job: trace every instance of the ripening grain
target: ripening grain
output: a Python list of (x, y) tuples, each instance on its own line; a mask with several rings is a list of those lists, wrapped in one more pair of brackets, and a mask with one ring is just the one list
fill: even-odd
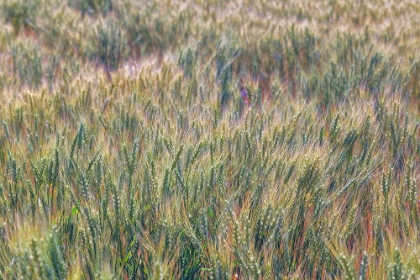
[(109, 0), (0, 0), (0, 206), (0, 279), (418, 279), (420, 275), (420, 196), (418, 187), (420, 146), (420, 63), (418, 51), (420, 40), (420, 7), (416, 1), (364, 1), (186, 0), (159, 1)]

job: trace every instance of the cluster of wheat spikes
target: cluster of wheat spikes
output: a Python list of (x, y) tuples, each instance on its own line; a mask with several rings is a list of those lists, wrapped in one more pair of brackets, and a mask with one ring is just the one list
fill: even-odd
[(1, 0), (0, 8), (0, 279), (420, 279), (420, 207), (418, 186), (420, 145), (419, 121), (420, 83), (420, 6), (416, 0), (390, 1), (375, 0), (363, 1), (333, 0), (311, 1), (161, 0)]

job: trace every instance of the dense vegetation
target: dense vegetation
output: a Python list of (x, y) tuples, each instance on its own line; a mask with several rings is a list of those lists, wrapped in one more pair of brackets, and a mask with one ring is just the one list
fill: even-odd
[(339, 0), (308, 1), (144, 0), (2, 0), (0, 7), (0, 206), (0, 279), (392, 279), (420, 279), (420, 210), (418, 185), (420, 145), (419, 121), (420, 81), (420, 7), (416, 0), (390, 1), (375, 0), (363, 1)]

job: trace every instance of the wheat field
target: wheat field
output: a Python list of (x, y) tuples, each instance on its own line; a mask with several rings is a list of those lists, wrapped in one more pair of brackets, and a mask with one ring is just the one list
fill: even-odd
[(420, 198), (419, 194), (420, 118), (420, 3), (416, 0), (318, 0), (184, 0), (0, 0), (0, 279), (366, 279), (420, 279)]

